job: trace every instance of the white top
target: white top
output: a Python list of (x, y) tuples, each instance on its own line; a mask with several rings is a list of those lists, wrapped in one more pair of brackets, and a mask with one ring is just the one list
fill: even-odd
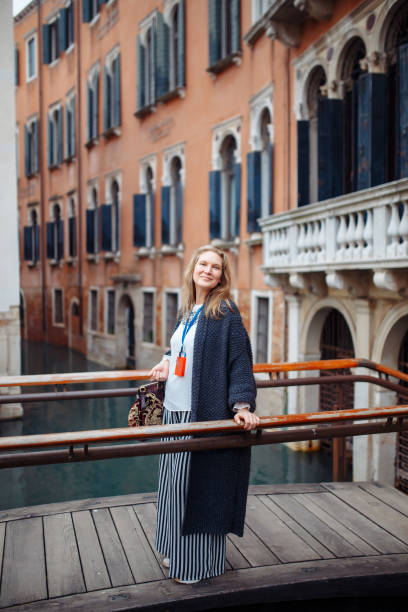
[[(175, 375), (176, 360), (181, 348), (183, 331), (185, 326), (185, 321), (182, 321), (172, 336), (170, 343), (171, 355), (164, 357), (170, 360), (169, 369), (169, 374), (166, 385), (164, 403), (164, 407), (171, 411), (191, 411), (192, 376), (193, 366), (194, 339), (200, 314), (186, 335), (184, 343), (184, 348), (186, 355), (186, 363), (184, 376), (182, 377)], [(193, 312), (197, 312), (199, 305), (193, 306)]]

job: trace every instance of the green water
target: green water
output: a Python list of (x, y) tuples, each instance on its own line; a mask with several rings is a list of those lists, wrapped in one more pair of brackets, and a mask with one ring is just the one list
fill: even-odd
[[(4, 509), (71, 500), (156, 491), (158, 482), (158, 456), (148, 457), (124, 458), (81, 463), (0, 469), (0, 509)], [(105, 398), (107, 399), (55, 401), (41, 404), (26, 403), (24, 419), (0, 423), (0, 436), (8, 436), (107, 428), (125, 426), (131, 398)], [(295, 453), (283, 445), (253, 447), (250, 484), (301, 483), (331, 481), (331, 460), (322, 453)], [(106, 367), (87, 360), (82, 354), (65, 348), (25, 341), (22, 345), (22, 373), (27, 374), (106, 370)], [(127, 382), (93, 385), (98, 388), (126, 387)], [(90, 385), (75, 385), (75, 389), (91, 389)]]

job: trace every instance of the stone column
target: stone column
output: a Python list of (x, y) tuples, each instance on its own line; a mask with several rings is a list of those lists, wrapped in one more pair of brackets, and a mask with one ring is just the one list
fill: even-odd
[[(372, 480), (372, 436), (357, 436), (353, 438), (353, 481)], [(368, 300), (362, 299), (355, 300), (356, 316), (356, 339), (355, 354), (357, 358), (369, 358), (370, 354), (370, 339), (371, 317), (370, 308)], [(372, 404), (371, 391), (369, 383), (355, 383), (355, 387), (354, 408), (369, 408)], [(367, 372), (365, 368), (356, 368), (356, 374), (366, 374)]]
[[(301, 299), (297, 296), (293, 295), (286, 297), (288, 305), (288, 362), (294, 362), (299, 361), (300, 335), (300, 311)], [(299, 387), (288, 387), (288, 414), (293, 414), (299, 411)], [(298, 377), (298, 372), (290, 372), (288, 377), (293, 378)]]
[[(19, 313), (19, 270), (16, 165), (15, 132), (16, 128), (15, 115), (14, 51), (12, 0), (1, 0), (0, 5), (0, 109), (0, 132), (2, 136), (2, 144), (0, 152), (0, 182), (2, 186), (0, 193), (0, 242), (4, 256), (0, 260), (0, 376), (20, 374), (20, 336)], [(0, 419), (13, 418), (23, 415), (21, 405), (9, 404), (0, 405)], [(0, 388), (0, 396), (4, 393), (16, 392), (16, 388)]]

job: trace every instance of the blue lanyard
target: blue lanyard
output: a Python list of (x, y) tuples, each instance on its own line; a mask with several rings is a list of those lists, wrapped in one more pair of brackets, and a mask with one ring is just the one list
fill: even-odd
[(182, 336), (182, 343), (180, 352), (184, 351), (184, 344), (185, 338), (188, 332), (194, 324), (202, 309), (201, 305), (194, 315), (190, 321), (190, 315), (185, 324)]

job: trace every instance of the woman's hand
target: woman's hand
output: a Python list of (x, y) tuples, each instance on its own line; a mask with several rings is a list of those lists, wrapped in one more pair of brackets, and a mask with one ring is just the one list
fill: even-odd
[(159, 363), (155, 366), (152, 369), (149, 373), (150, 379), (157, 381), (163, 381), (167, 380), (169, 373), (169, 363), (170, 363), (168, 359), (164, 359)]
[(234, 421), (239, 425), (243, 425), (245, 430), (250, 430), (254, 429), (259, 425), (260, 421), (259, 417), (251, 412), (246, 408), (240, 408), (236, 413), (234, 417)]

